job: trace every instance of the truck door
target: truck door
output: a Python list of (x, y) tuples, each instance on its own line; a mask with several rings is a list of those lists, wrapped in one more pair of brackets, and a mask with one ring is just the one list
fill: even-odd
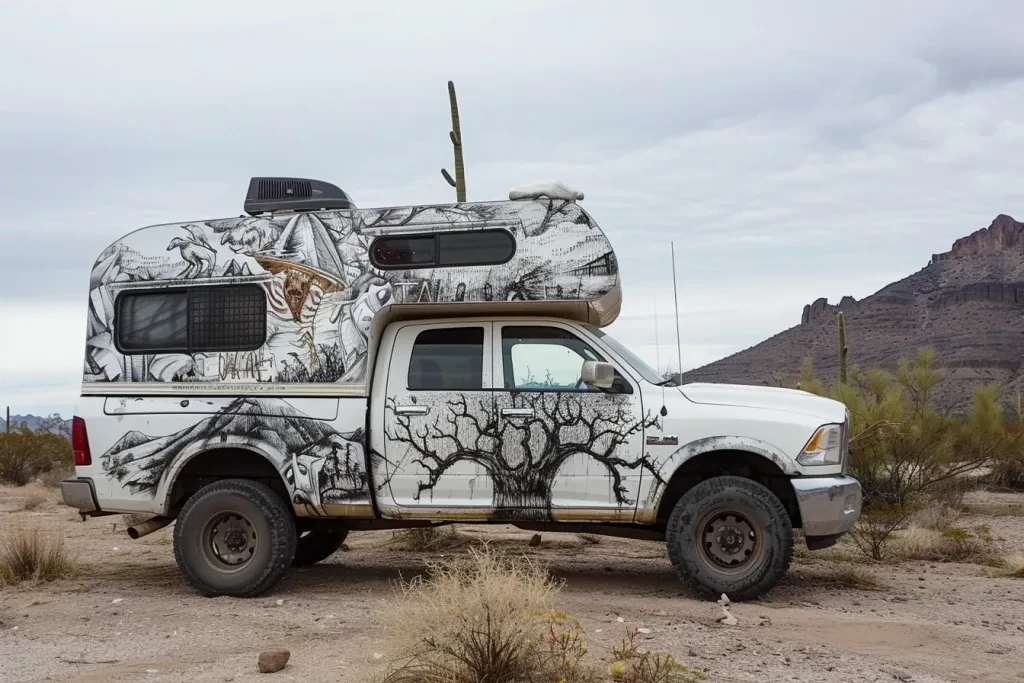
[(496, 516), (568, 519), (600, 521), (633, 519), (641, 472), (648, 460), (644, 452), (644, 428), (654, 423), (655, 417), (643, 412), (640, 387), (616, 365), (616, 386), (604, 390), (582, 384), (581, 367), (585, 360), (610, 361), (572, 327), (552, 322), (529, 324), (508, 321), (494, 324), (494, 383), (501, 387), (494, 392), (497, 415), (497, 468), (493, 469)]
[(478, 509), (465, 518), (489, 517), (493, 495), (488, 474), (496, 427), (491, 379), (491, 322), (445, 322), (399, 324), (392, 350), (383, 405), (382, 425), (385, 465), (394, 504), (400, 507), (402, 516), (431, 516), (430, 508), (464, 507)]

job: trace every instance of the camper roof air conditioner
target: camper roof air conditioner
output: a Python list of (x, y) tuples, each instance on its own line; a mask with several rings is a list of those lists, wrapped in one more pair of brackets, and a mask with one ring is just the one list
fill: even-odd
[(311, 179), (279, 177), (252, 177), (244, 204), (244, 210), (250, 215), (286, 210), (299, 211), (309, 211), (356, 208), (354, 203), (347, 193), (333, 184)]

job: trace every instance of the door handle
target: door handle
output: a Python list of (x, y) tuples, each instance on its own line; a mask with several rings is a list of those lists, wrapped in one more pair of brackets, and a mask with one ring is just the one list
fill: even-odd
[(530, 417), (534, 416), (535, 412), (533, 408), (503, 408), (501, 411), (501, 415), (505, 417)]
[(401, 406), (397, 406), (394, 410), (396, 415), (426, 415), (429, 411), (429, 406), (409, 405), (405, 405)]

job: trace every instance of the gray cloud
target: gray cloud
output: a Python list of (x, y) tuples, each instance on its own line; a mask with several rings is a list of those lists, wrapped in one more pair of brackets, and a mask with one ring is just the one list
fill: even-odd
[[(9, 4), (0, 9), (0, 60), (11, 65), (0, 84), (0, 157), (4, 164), (0, 304), (4, 335), (27, 340), (0, 360), (0, 385), (23, 404), (49, 405), (65, 390), (71, 403), (81, 356), (81, 317), (89, 268), (95, 255), (117, 236), (144, 224), (237, 214), (250, 175), (289, 174), (324, 178), (347, 188), (361, 206), (450, 200), (438, 168), (450, 164), (446, 79), (459, 87), (471, 198), (502, 198), (512, 185), (552, 175), (585, 190), (586, 205), (613, 239), (624, 271), (625, 308), (611, 330), (654, 363), (652, 300), (658, 296), (663, 358), (673, 337), (668, 241), (677, 243), (685, 365), (701, 364), (754, 343), (798, 322), (801, 306), (818, 296), (864, 295), (923, 266), (929, 256), (1002, 212), (1024, 216), (1018, 190), (1024, 175), (1017, 162), (1024, 150), (1024, 47), (1015, 34), (1024, 11), (1016, 2), (716, 3), (517, 2), (357, 3), (178, 3), (148, 6), (112, 1)], [(26, 363), (24, 355), (57, 361)], [(32, 326), (51, 336), (40, 343)]]

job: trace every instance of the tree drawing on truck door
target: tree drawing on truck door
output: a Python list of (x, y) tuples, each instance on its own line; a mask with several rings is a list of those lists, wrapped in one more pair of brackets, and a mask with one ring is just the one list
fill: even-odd
[(155, 493), (168, 467), (187, 450), (191, 454), (219, 448), (250, 448), (268, 455), (288, 486), (292, 504), (304, 507), (309, 514), (324, 514), (323, 504), (369, 504), (369, 493), (364, 452), (365, 440), (362, 428), (341, 434), (324, 420), (310, 418), (282, 399), (237, 398), (226, 402), (222, 409), (188, 427), (164, 436), (151, 436), (138, 431), (129, 431), (100, 457), (104, 472), (134, 493)]
[(515, 420), (504, 419), (488, 392), (457, 394), (430, 404), (433, 420), (414, 426), (407, 415), (397, 414), (395, 397), (386, 399), (385, 433), (389, 441), (405, 449), (396, 454), (398, 468), (408, 463), (420, 467), (424, 474), (418, 485), (417, 499), (423, 500), (455, 464), (468, 461), (480, 465), (492, 481), (494, 519), (546, 519), (551, 515), (553, 486), (571, 459), (582, 456), (599, 465), (609, 480), (614, 501), (622, 507), (634, 504), (622, 482), (625, 472), (645, 471), (659, 483), (664, 483), (657, 463), (645, 452), (628, 458), (621, 447), (632, 437), (642, 435), (644, 429), (658, 424), (658, 418), (649, 412), (641, 416), (634, 409), (631, 396), (542, 391), (512, 393), (511, 407), (533, 411), (531, 416)]
[[(85, 382), (365, 382), (371, 320), (378, 311), (393, 304), (539, 300), (597, 301), (618, 284), (618, 266), (609, 241), (584, 210), (573, 202), (561, 200), (524, 201), (418, 206), (233, 218), (152, 226), (129, 234), (106, 249), (95, 262), (91, 276), (84, 376)], [(123, 291), (202, 285), (256, 282), (265, 290), (267, 301), (267, 332), (265, 344), (256, 351), (124, 354), (116, 346), (115, 300)], [(371, 258), (371, 242), (391, 236), (485, 230), (504, 230), (515, 240), (514, 254), (507, 262), (453, 267), (379, 268)]]

